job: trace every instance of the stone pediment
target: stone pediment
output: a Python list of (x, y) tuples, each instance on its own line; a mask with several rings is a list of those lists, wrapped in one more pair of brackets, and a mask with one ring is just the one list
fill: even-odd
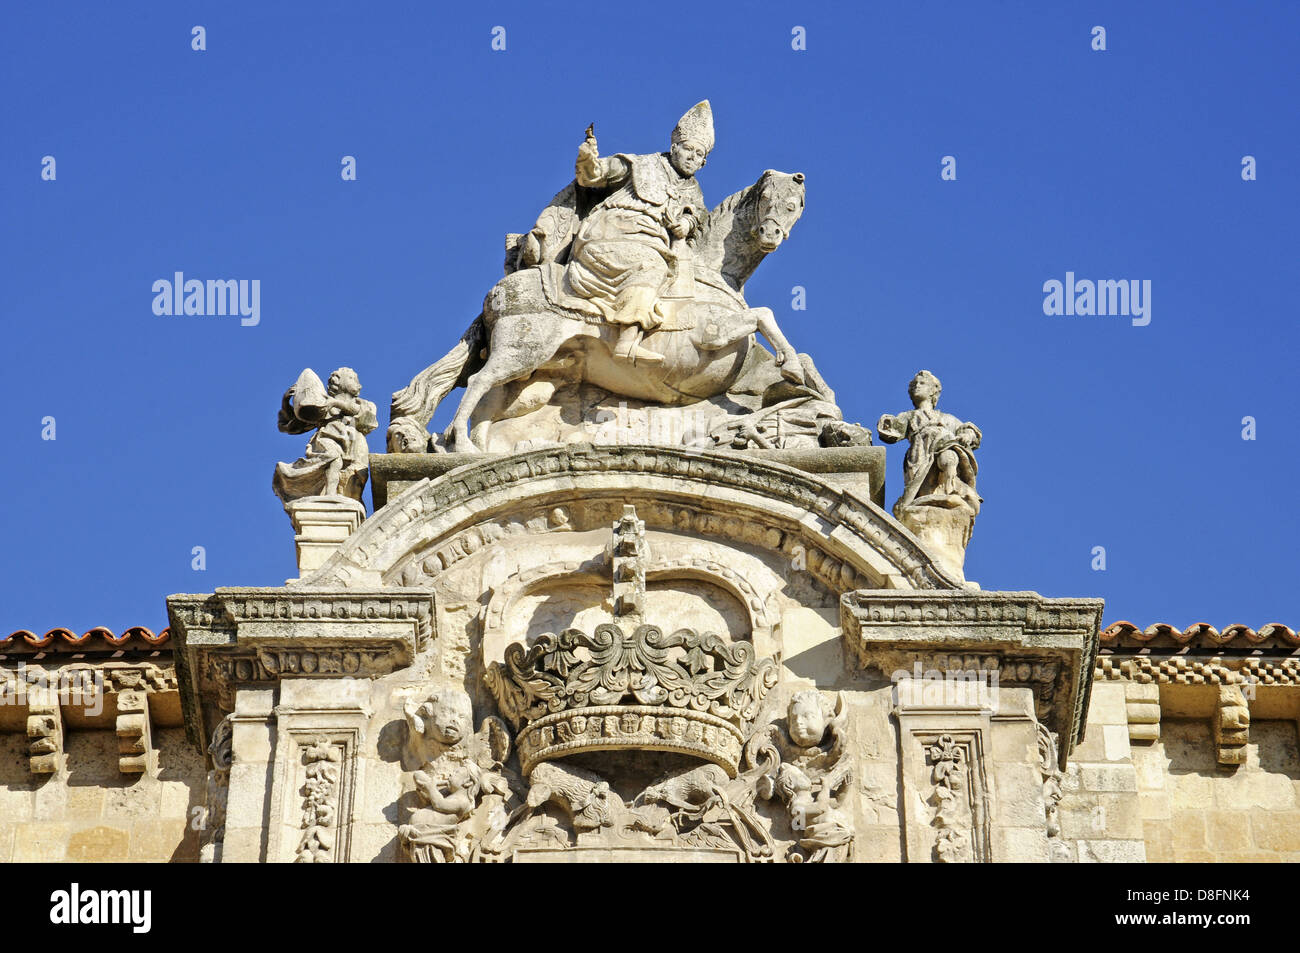
[[(545, 505), (568, 514), (599, 503), (634, 505), (649, 528), (691, 532), (782, 553), (836, 593), (856, 589), (960, 589), (962, 583), (933, 559), (912, 534), (872, 501), (869, 478), (860, 477), (861, 492), (846, 486), (841, 474), (818, 474), (744, 453), (713, 452), (649, 446), (596, 447), (576, 444), (501, 456), (476, 455), (467, 465), (410, 484), (369, 519), (319, 570), (300, 581), (304, 587), (413, 586), (447, 568), (447, 558), (459, 558), (498, 537), (523, 529), (515, 517), (523, 506)], [(436, 543), (469, 534), (457, 552), (430, 559)], [(591, 519), (592, 527), (608, 525), (604, 512)]]

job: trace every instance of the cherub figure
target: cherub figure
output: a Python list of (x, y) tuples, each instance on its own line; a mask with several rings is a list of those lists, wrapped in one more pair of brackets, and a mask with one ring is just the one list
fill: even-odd
[(472, 733), (472, 705), (467, 693), (453, 690), (433, 693), (418, 705), (407, 705), (405, 712), (413, 741), (428, 758), (412, 778), (422, 807), (413, 810), (408, 823), (399, 827), (399, 837), (412, 861), (451, 863), (470, 861), (493, 827), (492, 817), (513, 795), (502, 769), (510, 750), (509, 734), (500, 719), (489, 716), (477, 734)]
[(842, 695), (838, 695), (833, 711), (821, 693), (813, 689), (796, 692), (788, 702), (785, 732), (775, 723), (749, 741), (745, 756), (751, 764), (767, 761), (767, 769), (759, 779), (758, 792), (763, 799), (777, 799), (788, 807), (791, 828), (799, 833), (798, 847), (803, 851), (790, 857), (797, 862), (822, 862), (847, 860), (852, 846), (853, 824), (838, 802), (851, 775), (845, 757), (845, 718)]
[(939, 379), (926, 369), (915, 374), (909, 385), (909, 393), (915, 409), (896, 415), (882, 415), (876, 427), (882, 442), (891, 443), (906, 438), (910, 443), (904, 464), (904, 491), (894, 506), (894, 515), (900, 518), (903, 511), (912, 506), (967, 507), (973, 516), (978, 514), (982, 501), (975, 488), (978, 469), (973, 453), (980, 445), (982, 435), (978, 426), (936, 409), (942, 387)]
[(316, 428), (303, 456), (293, 463), (277, 463), (272, 489), (284, 503), (311, 496), (344, 496), (360, 501), (368, 474), (368, 448), (365, 436), (377, 427), (376, 404), (359, 397), (361, 386), (355, 371), (343, 366), (330, 375), (327, 388), (312, 369), (305, 369), (294, 385), (285, 392), (277, 421), (278, 430), (285, 433), (300, 434)]

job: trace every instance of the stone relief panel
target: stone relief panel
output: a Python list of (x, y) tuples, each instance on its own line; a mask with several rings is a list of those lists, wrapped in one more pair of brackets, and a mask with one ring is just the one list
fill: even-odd
[(845, 699), (811, 690), (791, 692), (783, 711), (776, 693), (780, 671), (774, 659), (757, 657), (751, 644), (714, 634), (605, 623), (589, 633), (573, 628), (531, 644), (512, 643), (484, 680), (492, 701), (476, 704), (459, 686), (435, 690), (405, 706), (408, 744), (418, 766), (405, 782), (413, 791), (399, 830), (402, 859), (411, 862), (503, 862), (682, 859), (742, 862), (826, 862), (852, 860), (856, 806)]
[(750, 739), (746, 751), (747, 760), (766, 767), (758, 784), (758, 794), (766, 800), (778, 800), (787, 809), (789, 827), (798, 834), (797, 847), (792, 848), (786, 859), (796, 862), (850, 861), (855, 827), (845, 802), (852, 779), (851, 762), (846, 756), (847, 727), (843, 696), (837, 694), (834, 708), (815, 688), (796, 692), (790, 699), (784, 726), (771, 724)]

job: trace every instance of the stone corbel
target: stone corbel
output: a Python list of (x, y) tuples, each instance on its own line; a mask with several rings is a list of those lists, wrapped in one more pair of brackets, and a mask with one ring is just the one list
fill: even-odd
[(148, 692), (142, 688), (119, 691), (117, 698), (118, 712), (116, 722), (116, 730), (119, 746), (119, 771), (128, 774), (155, 773), (156, 759), (152, 736), (152, 723), (148, 702)]
[(900, 676), (913, 677), (913, 683), (930, 684), (929, 672), (938, 672), (938, 688), (950, 681), (959, 686), (969, 675), (1000, 690), (1026, 688), (1033, 692), (1034, 716), (1059, 738), (1058, 766), (1063, 769), (1070, 752), (1081, 737), (1086, 718), (1103, 603), (1099, 600), (1048, 599), (1031, 592), (1011, 592), (854, 590), (841, 597), (841, 627), (846, 649), (859, 666), (896, 682)]
[(1240, 684), (1231, 683), (1219, 685), (1216, 712), (1213, 721), (1213, 734), (1219, 764), (1233, 766), (1246, 763), (1246, 746), (1249, 739), (1250, 711)]
[(227, 713), (236, 709), (235, 694), (242, 687), (274, 688), (277, 684), (298, 680), (376, 678), (409, 665), (433, 638), (434, 596), (430, 591), (392, 588), (373, 590), (312, 590), (294, 587), (289, 589), (227, 588), (208, 595), (172, 595), (167, 601), (187, 731), (193, 744), (206, 745), (215, 726), (212, 709)]
[(64, 726), (61, 710), (56, 697), (38, 697), (32, 695), (29, 702), (26, 729), (29, 742), (29, 766), (32, 774), (57, 774), (62, 765), (64, 749)]
[(1130, 742), (1154, 742), (1160, 738), (1161, 715), (1159, 686), (1156, 682), (1142, 683), (1129, 681), (1125, 683), (1125, 695), (1127, 718)]

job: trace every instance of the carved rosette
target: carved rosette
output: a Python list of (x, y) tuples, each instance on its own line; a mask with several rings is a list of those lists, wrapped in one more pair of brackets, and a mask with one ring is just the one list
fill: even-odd
[(541, 637), (530, 649), (517, 642), (506, 649), (504, 663), (494, 663), (484, 677), (502, 712), (518, 731), (517, 746), (525, 776), (540, 762), (592, 750), (655, 750), (685, 754), (718, 764), (732, 777), (736, 776), (747, 731), (769, 689), (777, 682), (778, 668), (772, 659), (757, 659), (752, 645), (683, 629), (668, 635), (652, 625), (641, 625), (629, 634), (613, 623), (599, 625), (592, 636), (575, 629)]

